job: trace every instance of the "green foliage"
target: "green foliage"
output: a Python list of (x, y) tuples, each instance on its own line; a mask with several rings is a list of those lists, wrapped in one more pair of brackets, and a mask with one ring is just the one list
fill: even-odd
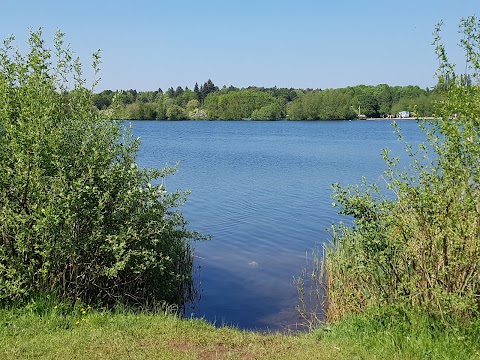
[(408, 111), (412, 114), (417, 117), (427, 117), (431, 116), (435, 114), (435, 104), (441, 100), (439, 92), (437, 92), (427, 95), (421, 95), (416, 98), (403, 98), (393, 105), (391, 109), (391, 114), (396, 114), (402, 111)]
[(318, 120), (321, 106), (321, 91), (316, 91), (314, 92), (309, 92), (303, 96), (300, 97), (295, 101), (289, 104), (287, 108), (287, 115), (290, 120)]
[(359, 109), (361, 114), (363, 114), (369, 117), (379, 117), (379, 105), (377, 99), (371, 90), (371, 87), (361, 86), (362, 87), (357, 87), (354, 91), (355, 94), (351, 100), (353, 109)]
[(124, 114), (124, 119), (131, 120), (149, 120), (158, 118), (158, 105), (154, 103), (133, 102), (135, 103), (126, 105), (123, 110)]
[(166, 118), (169, 120), (185, 120), (187, 117), (185, 110), (181, 107), (177, 105), (173, 104), (172, 104), (167, 107), (166, 112)]
[(437, 119), (429, 123), (425, 122), (421, 125), (427, 140), (415, 151), (406, 144), (406, 149), (412, 160), (409, 170), (400, 170), (397, 159), (392, 158), (386, 150), (384, 156), (387, 166), (384, 178), (391, 193), (386, 195), (374, 185), (334, 187), (334, 198), (342, 213), (353, 218), (353, 227), (342, 224), (333, 228), (333, 241), (327, 252), (329, 320), (337, 320), (350, 313), (362, 312), (371, 307), (394, 305), (405, 308), (419, 308), (435, 316), (446, 318), (452, 315), (469, 320), (478, 316), (480, 309), (480, 164), (478, 160), (480, 155), (480, 23), (474, 16), (461, 21), (460, 29), (464, 36), (461, 45), (466, 55), (466, 69), (470, 81), (464, 81), (465, 76), (454, 76), (455, 68), (448, 60), (440, 36), (440, 24), (436, 31), (435, 45), (440, 64), (438, 72), (440, 90), (436, 107)]
[[(275, 98), (269, 94), (248, 89), (235, 92), (231, 92), (224, 94), (213, 93), (206, 97), (204, 106), (208, 113), (214, 115), (216, 118), (224, 120), (232, 120), (251, 119), (253, 112), (262, 108), (263, 107), (274, 103)], [(274, 111), (274, 109), (265, 109), (263, 113)]]
[(200, 102), (196, 99), (192, 99), (187, 103), (186, 110), (189, 112), (194, 111), (194, 110), (199, 108), (200, 106)]
[(108, 108), (112, 103), (113, 97), (115, 95), (113, 91), (110, 90), (106, 90), (94, 95), (94, 99), (95, 105), (99, 110)]
[(339, 89), (316, 90), (307, 92), (303, 95), (298, 97), (292, 102), (287, 107), (288, 118), (292, 120), (329, 120), (350, 119), (357, 118), (359, 113), (368, 117), (380, 117), (406, 110), (414, 109), (424, 116), (432, 116), (433, 112), (433, 103), (437, 99), (436, 93), (424, 91), (417, 87), (410, 86), (404, 87), (390, 87), (384, 84), (376, 86), (366, 86), (362, 85)]
[(351, 105), (352, 100), (351, 96), (346, 89), (329, 89), (327, 90), (309, 92), (292, 103), (289, 106), (287, 110), (288, 118), (292, 120), (327, 120), (352, 119), (356, 117), (356, 113)]
[[(359, 112), (369, 117), (384, 117), (407, 109), (416, 116), (432, 116), (434, 112), (433, 103), (438, 100), (438, 86), (436, 91), (422, 90), (417, 86), (393, 87), (383, 84), (376, 86), (360, 85), (346, 88), (322, 90), (252, 87), (240, 89), (232, 86), (219, 89), (209, 80), (199, 87), (196, 82), (193, 91), (185, 87), (169, 88), (165, 94), (160, 90), (138, 92), (132, 89), (113, 92), (109, 90), (94, 95), (95, 104), (99, 110), (104, 110), (104, 114), (116, 119), (211, 119), (234, 120), (243, 119), (266, 120), (332, 120), (357, 118)], [(176, 105), (170, 111), (170, 118), (166, 112), (172, 105)]]
[[(191, 289), (192, 257), (190, 239), (198, 238), (198, 234), (187, 231), (185, 220), (177, 209), (185, 200), (184, 192), (167, 193), (163, 184), (165, 177), (176, 169), (141, 169), (134, 163), (140, 142), (119, 123), (103, 120), (95, 106), (92, 90), (86, 88), (80, 61), (73, 58), (61, 32), (55, 34), (53, 51), (47, 48), (40, 31), (30, 33), (28, 54), (22, 55), (14, 46), (14, 37), (7, 38), (0, 50), (0, 178), (0, 303), (25, 301), (42, 293), (53, 293), (63, 299), (79, 299), (108, 306), (120, 302), (130, 305), (148, 307), (164, 302), (182, 304)], [(97, 52), (94, 56), (94, 68), (96, 74), (100, 60)]]
[(277, 120), (285, 118), (286, 109), (285, 104), (282, 100), (278, 100), (264, 106), (259, 109), (254, 110), (251, 116), (252, 120)]

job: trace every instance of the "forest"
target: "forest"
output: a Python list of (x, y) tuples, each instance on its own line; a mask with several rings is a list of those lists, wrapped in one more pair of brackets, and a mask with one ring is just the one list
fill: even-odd
[(251, 87), (239, 88), (232, 86), (219, 88), (210, 79), (201, 85), (195, 83), (193, 90), (179, 86), (175, 89), (171, 87), (164, 91), (160, 88), (156, 91), (118, 90), (105, 90), (94, 95), (95, 106), (109, 117), (115, 119), (166, 120), (331, 120), (363, 118), (380, 118), (395, 115), (402, 111), (409, 111), (412, 117), (427, 117), (434, 116), (434, 106), (440, 95), (438, 87), (422, 89), (418, 86), (390, 86), (386, 84), (373, 85), (360, 85), (335, 89), (308, 89)]

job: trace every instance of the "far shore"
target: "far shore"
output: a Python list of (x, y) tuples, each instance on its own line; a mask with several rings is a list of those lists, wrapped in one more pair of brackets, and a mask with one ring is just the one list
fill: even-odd
[(392, 118), (375, 118), (357, 119), (362, 121), (367, 120), (367, 121), (370, 120), (432, 120), (435, 118), (433, 117), (409, 117), (405, 118), (399, 117), (396, 117)]

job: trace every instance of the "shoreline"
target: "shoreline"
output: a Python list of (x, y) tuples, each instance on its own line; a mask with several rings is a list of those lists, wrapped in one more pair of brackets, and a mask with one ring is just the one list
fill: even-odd
[(386, 120), (390, 121), (395, 120), (411, 120), (415, 121), (424, 120), (434, 120), (434, 117), (409, 117), (407, 118), (395, 117), (393, 118), (371, 118), (361, 119), (357, 119), (355, 120), (364, 121), (375, 121)]

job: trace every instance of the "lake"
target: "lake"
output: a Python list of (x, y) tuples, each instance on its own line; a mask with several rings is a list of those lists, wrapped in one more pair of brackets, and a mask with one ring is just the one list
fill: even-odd
[[(306, 254), (310, 254), (313, 248), (331, 240), (327, 228), (342, 219), (332, 205), (330, 185), (336, 182), (343, 184), (360, 184), (363, 175), (371, 182), (383, 183), (381, 176), (386, 167), (380, 154), (387, 146), (395, 155), (406, 158), (402, 145), (394, 134), (391, 121), (319, 121), (301, 122), (285, 121), (263, 122), (241, 121), (132, 121), (134, 134), (142, 139), (138, 161), (141, 166), (162, 168), (180, 162), (177, 174), (167, 178), (165, 185), (168, 191), (179, 189), (191, 191), (186, 205), (181, 209), (192, 230), (197, 230), (212, 237), (211, 241), (195, 243), (195, 251), (200, 297), (194, 307), (188, 310), (187, 316), (202, 317), (217, 325), (228, 324), (244, 329), (277, 331), (293, 327), (299, 320), (295, 308), (298, 302), (296, 289), (292, 279), (300, 274), (306, 263)], [(425, 139), (416, 121), (398, 121), (407, 140), (415, 145)]]

